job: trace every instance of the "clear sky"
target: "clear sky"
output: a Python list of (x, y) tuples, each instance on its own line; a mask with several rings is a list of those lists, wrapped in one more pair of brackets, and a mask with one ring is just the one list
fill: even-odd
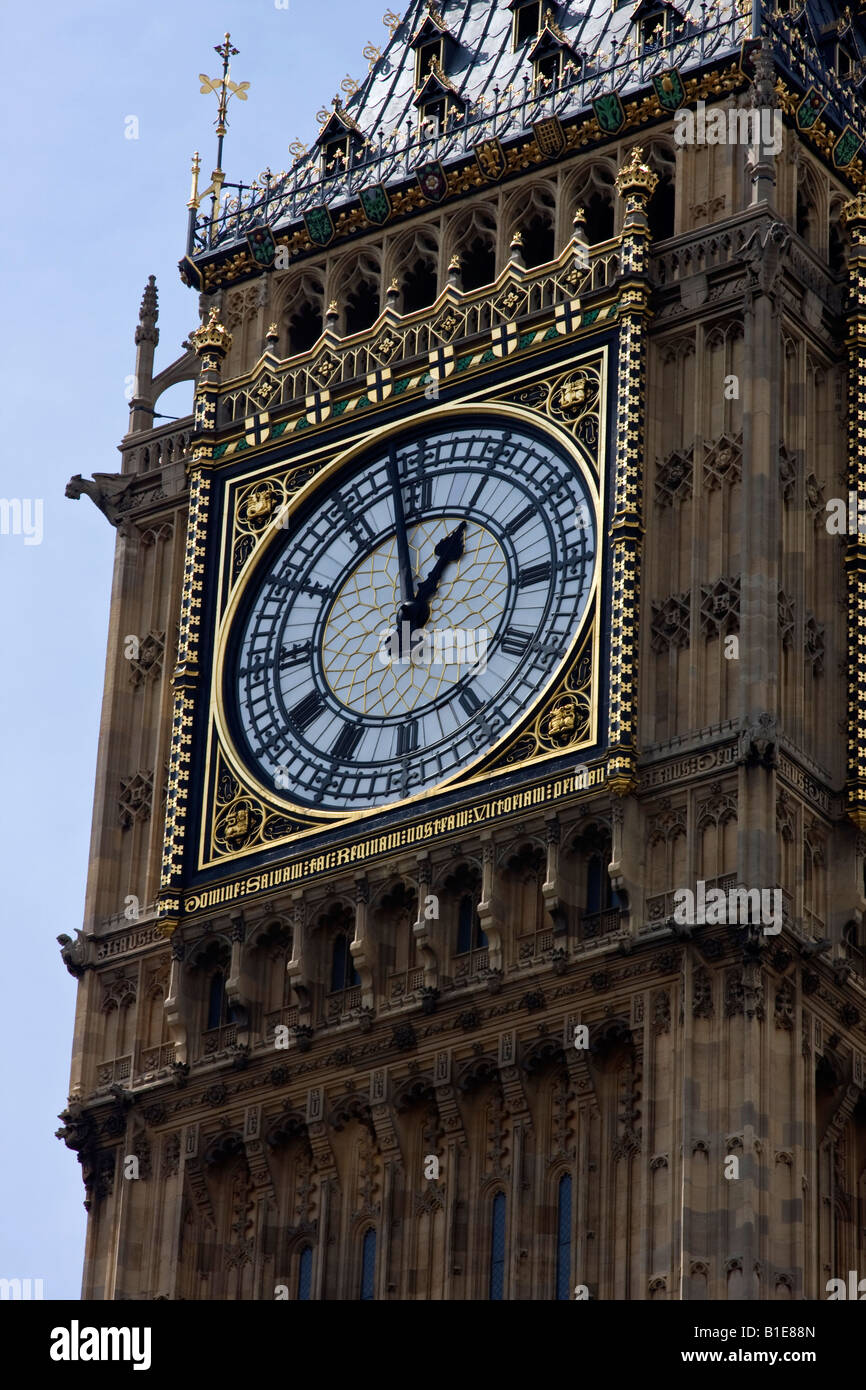
[[(156, 274), (160, 300), (158, 370), (179, 355), (181, 342), (198, 321), (196, 294), (182, 285), (175, 267), (185, 248), (190, 155), (200, 149), (203, 177), (213, 168), (215, 97), (200, 95), (197, 74), (220, 72), (214, 48), (228, 28), (239, 51), (231, 76), (251, 84), (247, 103), (233, 102), (223, 164), (230, 181), (290, 166), (289, 141), (316, 137), (315, 112), (329, 103), (347, 73), (360, 82), (368, 67), (361, 53), (368, 41), (384, 48), (383, 12), (406, 5), (375, 0), (241, 0), (153, 0), (129, 5), (110, 0), (44, 1), (4, 5), (4, 72), (0, 96), (0, 130), (5, 211), (0, 238), (0, 417), (0, 499), (29, 503), (31, 524), (43, 515), (41, 544), (26, 544), (24, 535), (0, 534), (0, 843), (3, 997), (0, 1012), (0, 1278), (43, 1278), (46, 1298), (79, 1297), (85, 1222), (79, 1164), (53, 1133), (67, 1096), (76, 984), (61, 963), (56, 937), (82, 924), (115, 532), (88, 499), (65, 500), (65, 484), (72, 475), (118, 471), (117, 443), (127, 428), (125, 380), (134, 368), (133, 332), (147, 275)], [(191, 406), (188, 383), (161, 397), (160, 410), (182, 416)]]

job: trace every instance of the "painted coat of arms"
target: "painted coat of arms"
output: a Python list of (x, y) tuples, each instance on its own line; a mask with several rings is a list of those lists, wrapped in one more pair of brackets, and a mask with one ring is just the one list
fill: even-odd
[(327, 246), (335, 235), (334, 223), (329, 209), (325, 206), (315, 207), (304, 213), (304, 220), (307, 232), (312, 242), (319, 246)]
[(376, 225), (383, 225), (390, 218), (392, 209), (390, 199), (386, 188), (380, 183), (359, 191), (359, 197), (363, 211), (368, 221)]
[(447, 190), (447, 180), (441, 164), (437, 159), (419, 166), (415, 170), (417, 181), (422, 192), (427, 199), (433, 202), (439, 202), (445, 197)]
[(276, 245), (271, 230), (267, 225), (247, 234), (247, 239), (251, 254), (258, 265), (267, 268), (273, 264), (276, 256)]
[(506, 158), (499, 140), (495, 138), (491, 138), (480, 143), (474, 148), (475, 159), (482, 174), (488, 181), (496, 181), (500, 179), (506, 170)]
[(685, 100), (685, 91), (680, 75), (676, 69), (668, 69), (654, 75), (652, 79), (657, 98), (663, 109), (672, 111), (678, 109)]

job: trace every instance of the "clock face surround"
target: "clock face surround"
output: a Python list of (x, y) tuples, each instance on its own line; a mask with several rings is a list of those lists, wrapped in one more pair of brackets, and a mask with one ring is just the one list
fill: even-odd
[(593, 490), (572, 449), (551, 434), (506, 411), (453, 411), (355, 450), (301, 495), (286, 531), (278, 532), (255, 567), (233, 615), (222, 671), (222, 708), (241, 762), (274, 797), (317, 814), (345, 815), (389, 805), (445, 784), (480, 759), (530, 712), (566, 660), (583, 625), (596, 577), (597, 529)]

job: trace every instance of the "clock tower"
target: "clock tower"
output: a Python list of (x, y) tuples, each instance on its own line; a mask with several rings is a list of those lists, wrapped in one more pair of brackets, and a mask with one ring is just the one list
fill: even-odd
[[(89, 1217), (83, 1296), (96, 1299), (772, 1299), (825, 1297), (826, 1281), (866, 1265), (866, 979), (864, 975), (866, 555), (856, 521), (866, 389), (866, 167), (858, 99), (866, 31), (848, 10), (829, 27), (820, 6), (697, 5), (414, 0), (369, 57), (364, 82), (345, 84), (289, 171), (231, 184), (222, 168), (237, 49), (219, 45), (217, 165), (204, 192), (196, 155), (181, 280), (199, 295), (200, 321), (177, 360), (156, 374), (157, 292), (151, 277), (138, 315), (134, 393), (120, 474), (73, 479), (118, 530), (85, 923), (61, 953), (79, 988), (70, 1096), (60, 1132), (82, 1163)], [(159, 395), (179, 380), (195, 381), (194, 415), (159, 426)]]

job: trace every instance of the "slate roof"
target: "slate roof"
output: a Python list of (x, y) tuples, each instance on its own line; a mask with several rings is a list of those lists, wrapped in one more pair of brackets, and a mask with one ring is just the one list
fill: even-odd
[[(326, 205), (333, 211), (357, 199), (358, 190), (376, 184), (394, 185), (412, 180), (417, 166), (435, 158), (446, 166), (465, 159), (477, 143), (494, 136), (506, 144), (528, 134), (531, 124), (553, 113), (564, 119), (588, 109), (592, 100), (616, 89), (622, 98), (650, 87), (653, 74), (671, 67), (694, 71), (737, 54), (751, 30), (751, 0), (675, 0), (630, 0), (612, 7), (616, 0), (570, 0), (549, 6), (563, 41), (564, 76), (556, 87), (534, 91), (531, 54), (537, 40), (532, 37), (513, 49), (513, 4), (506, 0), (412, 0), (363, 82), (341, 108), (360, 133), (351, 167), (323, 176), (321, 146), (312, 134), (308, 151), (263, 194), (241, 190), (218, 224), (209, 244), (212, 251), (239, 240), (256, 225), (267, 221), (272, 228), (285, 229), (314, 207)], [(431, 14), (437, 31), (440, 17), (449, 35), (444, 66), (448, 80), (461, 98), (455, 102), (456, 117), (444, 134), (420, 133), (416, 81), (416, 52), (410, 42)], [(793, 42), (787, 41), (788, 55), (802, 86), (827, 69), (820, 50), (835, 43), (839, 7), (826, 0), (807, 0)], [(668, 37), (662, 46), (641, 43), (640, 19), (662, 8), (668, 11)], [(851, 116), (842, 92), (828, 93), (841, 125)], [(207, 250), (206, 217), (202, 209), (196, 252)], [(866, 55), (866, 44), (852, 34), (848, 41), (857, 55)], [(789, 14), (781, 24), (786, 35), (793, 28)]]

